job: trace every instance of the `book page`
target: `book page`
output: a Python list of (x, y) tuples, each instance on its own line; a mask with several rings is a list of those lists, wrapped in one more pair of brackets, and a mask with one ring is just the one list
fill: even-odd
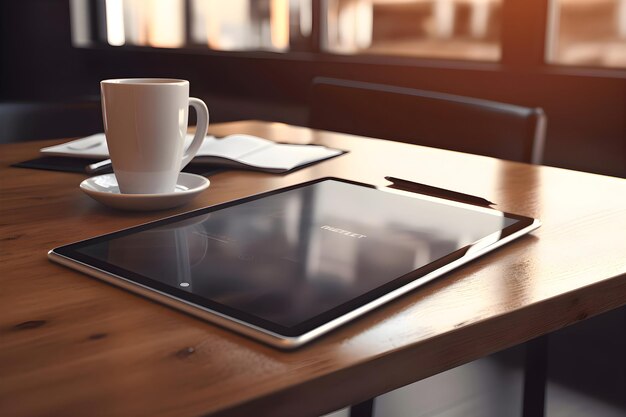
[(223, 157), (231, 159), (238, 160), (247, 154), (255, 152), (266, 147), (274, 145), (272, 141), (254, 136), (242, 134), (233, 134), (220, 139), (213, 137), (206, 137), (197, 155), (198, 156), (208, 156)]
[(261, 168), (283, 169), (288, 170), (304, 164), (338, 155), (344, 152), (340, 150), (327, 148), (322, 146), (308, 145), (310, 146), (302, 145), (274, 144), (274, 146), (270, 146), (259, 150), (253, 153), (245, 155), (238, 159), (239, 162)]
[[(271, 146), (274, 142), (261, 138), (249, 135), (241, 134), (230, 135), (222, 139), (217, 139), (212, 136), (205, 137), (197, 156), (208, 156), (225, 157), (231, 159), (237, 159), (241, 156), (267, 146)], [(99, 133), (90, 136), (61, 144), (40, 149), (40, 153), (47, 155), (66, 156), (86, 158), (100, 158), (105, 159), (109, 157), (108, 150), (104, 133)], [(185, 140), (185, 149), (190, 145), (194, 136), (193, 134), (187, 134)]]
[(39, 150), (42, 155), (59, 156), (65, 156), (81, 158), (104, 159), (108, 158), (109, 154), (104, 133), (99, 133), (61, 144), (43, 148)]
[[(206, 136), (194, 161), (201, 163), (204, 161), (215, 165), (234, 166), (238, 163), (248, 167), (271, 171), (287, 171), (302, 165), (341, 154), (344, 151), (313, 145), (293, 145), (276, 143), (270, 140), (246, 134), (233, 134), (220, 139), (210, 136)], [(108, 159), (108, 150), (104, 134), (100, 133), (88, 137), (41, 149), (41, 154), (53, 156), (68, 156), (80, 158)], [(185, 149), (192, 143), (193, 134), (187, 134), (185, 140)]]

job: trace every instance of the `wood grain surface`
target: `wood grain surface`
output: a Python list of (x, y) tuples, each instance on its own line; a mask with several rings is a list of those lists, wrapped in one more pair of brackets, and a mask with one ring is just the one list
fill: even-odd
[[(0, 213), (0, 416), (114, 415), (137, 416), (261, 415), (284, 416), (318, 415), (357, 402), (626, 304), (626, 180), (548, 167), (539, 167), (453, 152), (265, 122), (248, 121), (211, 126), (212, 134), (249, 133), (284, 142), (324, 144), (351, 151), (344, 155), (283, 176), (233, 170), (211, 176), (211, 187), (186, 207), (159, 212), (133, 213), (107, 209), (81, 192), (78, 187), (85, 175), (8, 167), (12, 163), (37, 157), (38, 149), (55, 141), (0, 145), (1, 208)], [(325, 176), (335, 176), (383, 186), (387, 175), (480, 196), (497, 203), (499, 209), (542, 219), (542, 228), (294, 352), (279, 351), (47, 261), (46, 252), (53, 247), (182, 212)]]

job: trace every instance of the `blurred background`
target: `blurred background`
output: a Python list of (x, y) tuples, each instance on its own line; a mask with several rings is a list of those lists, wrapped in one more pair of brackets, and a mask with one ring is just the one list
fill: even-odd
[[(208, 102), (212, 123), (248, 119), (258, 119), (307, 126), (311, 86), (314, 77), (322, 76), (389, 84), (543, 108), (548, 119), (544, 164), (626, 178), (626, 0), (5, 0), (0, 2), (0, 132), (22, 107), (58, 108), (60, 102), (76, 109), (94, 109), (99, 103), (99, 80), (110, 78), (141, 77), (168, 77), (189, 79), (192, 94)], [(548, 416), (623, 416), (626, 407), (623, 389), (626, 385), (625, 346), (625, 308), (585, 321), (550, 335), (547, 404)], [(442, 396), (453, 402), (451, 415), (515, 415), (513, 403), (520, 401), (523, 351), (513, 348), (414, 384), (410, 395), (396, 398), (399, 390), (377, 399), (377, 415), (392, 415), (386, 411), (403, 404), (406, 411), (420, 407), (424, 415), (434, 415)], [(39, 131), (51, 132), (51, 120), (45, 122)], [(33, 130), (25, 139), (44, 139)]]
[(212, 112), (212, 122), (254, 118), (307, 125), (310, 83), (315, 76), (325, 76), (393, 84), (543, 108), (549, 118), (544, 164), (623, 177), (626, 173), (626, 0), (170, 0), (19, 0), (0, 3), (0, 46), (1, 50), (0, 101), (13, 103), (29, 102), (98, 100), (98, 81), (105, 78), (147, 76), (186, 78), (191, 81), (192, 93), (206, 100)]

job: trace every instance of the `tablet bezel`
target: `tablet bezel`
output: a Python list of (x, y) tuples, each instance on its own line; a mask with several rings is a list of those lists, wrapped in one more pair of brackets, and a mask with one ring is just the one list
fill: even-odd
[[(493, 209), (420, 194), (375, 187), (371, 185), (333, 177), (326, 177), (188, 212), (55, 248), (49, 252), (49, 258), (56, 262), (184, 311), (281, 348), (291, 348), (299, 346), (435, 278), (540, 226), (539, 220)], [(291, 327), (286, 327), (240, 310), (213, 301), (81, 253), (76, 250), (89, 245), (185, 220), (230, 207), (329, 180), (336, 181), (420, 199), (434, 200), (444, 204), (463, 207), (471, 210), (496, 212), (517, 222), (402, 276), (391, 279), (386, 283), (336, 307)]]

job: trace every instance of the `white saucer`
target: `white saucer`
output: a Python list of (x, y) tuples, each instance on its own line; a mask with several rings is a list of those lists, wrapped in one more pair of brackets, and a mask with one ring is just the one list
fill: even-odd
[(92, 177), (85, 180), (80, 184), (80, 188), (87, 194), (94, 199), (107, 206), (118, 209), (140, 211), (165, 209), (179, 206), (185, 204), (191, 200), (202, 191), (209, 187), (210, 181), (206, 178), (199, 175), (184, 173), (180, 173), (177, 182), (175, 192), (171, 193), (157, 194), (124, 194), (120, 192), (116, 179), (114, 174), (108, 174)]

